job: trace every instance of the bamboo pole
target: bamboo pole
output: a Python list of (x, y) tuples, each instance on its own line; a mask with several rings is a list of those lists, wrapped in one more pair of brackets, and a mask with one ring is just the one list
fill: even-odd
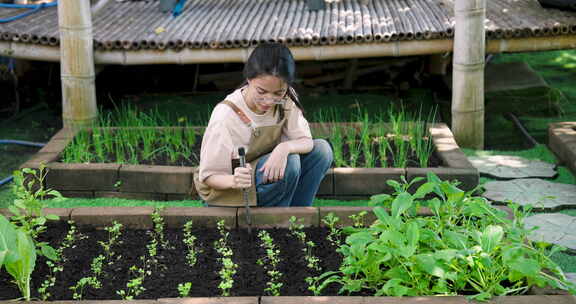
[(456, 0), (454, 9), (456, 22), (455, 27), (453, 71), (452, 110), (452, 130), (456, 140), (461, 147), (483, 149), (484, 145), (484, 80), (485, 32), (484, 23), (486, 11), (486, 0)]
[[(311, 46), (307, 47), (291, 47), (292, 51), (296, 60), (316, 60), (320, 61), (356, 58), (363, 58), (409, 56), (440, 54), (453, 51), (453, 41), (449, 39), (438, 39), (434, 40), (427, 40), (393, 41), (386, 43)], [(244, 62), (251, 51), (249, 48), (232, 48), (228, 49), (184, 49), (178, 52), (171, 50), (160, 51), (156, 50), (140, 50), (136, 51), (118, 50), (103, 50), (94, 52), (94, 63), (100, 64), (138, 65), (145, 64), (185, 64), (235, 62)], [(576, 34), (547, 37), (531, 37), (512, 39), (490, 40), (486, 42), (486, 53), (504, 53), (525, 52), (572, 49), (576, 49)], [(56, 62), (60, 61), (59, 48), (46, 45), (38, 45), (9, 41), (0, 41), (0, 53), (4, 56), (20, 59)]]
[(92, 25), (90, 5), (90, 0), (59, 0), (58, 14), (60, 37), (60, 52), (63, 114), (63, 121), (64, 127), (73, 128), (84, 126), (93, 123), (97, 117), (97, 111), (95, 85), (95, 72), (93, 52)]

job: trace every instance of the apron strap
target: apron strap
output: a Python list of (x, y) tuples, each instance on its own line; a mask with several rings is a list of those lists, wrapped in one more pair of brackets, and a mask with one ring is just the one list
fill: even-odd
[(238, 115), (242, 122), (244, 122), (248, 127), (252, 127), (252, 122), (248, 116), (237, 106), (233, 103), (227, 100), (223, 100), (225, 101), (220, 102), (227, 105)]

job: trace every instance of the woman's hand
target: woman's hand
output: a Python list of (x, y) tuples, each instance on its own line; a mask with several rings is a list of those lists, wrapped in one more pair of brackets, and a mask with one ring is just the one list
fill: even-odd
[(260, 170), (263, 174), (263, 183), (271, 183), (276, 182), (283, 179), (287, 162), (287, 158), (290, 152), (290, 144), (282, 143), (276, 146), (265, 163)]
[(235, 189), (243, 189), (250, 188), (252, 184), (252, 170), (251, 165), (247, 163), (245, 167), (236, 167), (234, 171), (233, 180), (233, 184), (232, 188)]

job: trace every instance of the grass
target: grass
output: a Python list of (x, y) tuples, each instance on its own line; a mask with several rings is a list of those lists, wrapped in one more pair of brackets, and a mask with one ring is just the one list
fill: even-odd
[(552, 89), (550, 99), (559, 103), (562, 114), (555, 116), (547, 117), (523, 114), (520, 118), (531, 135), (542, 143), (546, 142), (548, 124), (552, 122), (567, 121), (576, 121), (576, 87), (573, 80), (576, 79), (576, 50), (562, 50), (558, 51), (538, 52), (498, 55), (494, 61), (497, 63), (502, 63), (518, 61), (522, 61), (526, 63), (540, 75), (549, 85)]

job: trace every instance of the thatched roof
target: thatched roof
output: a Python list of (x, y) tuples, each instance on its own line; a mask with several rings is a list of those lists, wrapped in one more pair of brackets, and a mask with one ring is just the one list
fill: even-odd
[[(183, 13), (178, 18), (159, 11), (158, 1), (122, 1), (113, 0), (93, 18), (94, 48), (101, 50), (177, 49), (190, 48), (244, 48), (266, 41), (281, 41), (293, 46), (381, 43), (398, 40), (422, 40), (445, 39), (453, 35), (454, 23), (453, 0), (344, 0), (328, 2), (325, 10), (309, 11), (305, 0), (187, 0)], [(488, 0), (486, 30), (488, 39), (514, 38), (535, 36), (574, 35), (576, 31), (576, 13), (542, 8), (536, 0)], [(14, 22), (0, 24), (0, 40), (34, 44), (59, 45), (57, 8), (49, 8)], [(0, 18), (14, 15), (17, 11), (9, 9), (0, 9)]]

